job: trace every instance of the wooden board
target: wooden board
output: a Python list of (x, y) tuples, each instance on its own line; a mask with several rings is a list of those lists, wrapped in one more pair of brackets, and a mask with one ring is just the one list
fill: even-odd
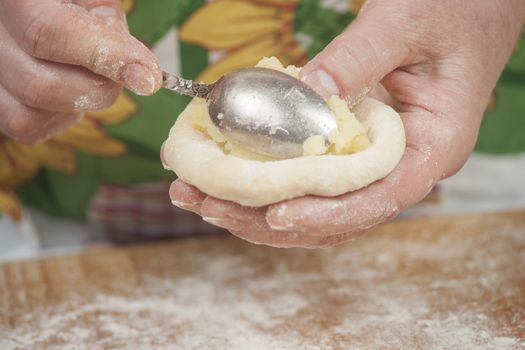
[(281, 250), (248, 244), (234, 238), (197, 239), (123, 248), (93, 249), (79, 255), (13, 263), (0, 266), (0, 349), (346, 349), (525, 349), (525, 212), (511, 213), (404, 221), (382, 226), (364, 238), (333, 249), (313, 251), (303, 250)]

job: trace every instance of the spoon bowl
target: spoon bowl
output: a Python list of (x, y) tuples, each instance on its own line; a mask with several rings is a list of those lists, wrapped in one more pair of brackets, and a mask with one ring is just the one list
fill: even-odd
[[(291, 158), (303, 155), (303, 143), (312, 136), (322, 135), (326, 140), (332, 131), (337, 130), (337, 120), (321, 96), (301, 81), (282, 72), (265, 68), (246, 68), (229, 73), (212, 85), (200, 84), (174, 77), (165, 75), (165, 86), (180, 93), (206, 98), (208, 104), (211, 120), (231, 143), (257, 153), (277, 158)], [(181, 79), (174, 84), (178, 89), (173, 89), (174, 79)]]

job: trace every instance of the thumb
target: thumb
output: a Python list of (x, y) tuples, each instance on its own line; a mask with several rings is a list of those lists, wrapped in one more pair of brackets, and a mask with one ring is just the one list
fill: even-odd
[(337, 37), (321, 52), (301, 70), (301, 78), (325, 98), (335, 95), (339, 95), (351, 104), (356, 104), (366, 96), (383, 78), (397, 68), (407, 59), (410, 52), (405, 37), (401, 32), (400, 28), (392, 28), (385, 23), (384, 16), (375, 16), (369, 13), (365, 16), (360, 16), (348, 27), (346, 31)]
[[(131, 37), (127, 20), (126, 14), (123, 9), (122, 4), (122, 0), (72, 0), (75, 4), (87, 10), (89, 14), (97, 18), (110, 27), (123, 32)], [(153, 87), (152, 86), (152, 78), (150, 74), (146, 72), (138, 64), (131, 64), (122, 75), (126, 87), (131, 90), (140, 95), (149, 95), (154, 91), (160, 87), (159, 80), (154, 78)], [(147, 55), (154, 58), (153, 66), (157, 66), (153, 71), (158, 74), (159, 72), (158, 63), (153, 54), (144, 46), (141, 44), (141, 49), (147, 50)]]

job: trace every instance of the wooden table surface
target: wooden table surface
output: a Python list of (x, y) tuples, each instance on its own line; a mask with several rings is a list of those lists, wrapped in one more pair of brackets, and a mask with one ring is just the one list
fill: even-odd
[(231, 237), (185, 240), (130, 247), (92, 249), (78, 255), (12, 263), (0, 266), (0, 349), (350, 349), (525, 349), (525, 212), (505, 213), (402, 221), (380, 227), (364, 238), (333, 249), (319, 250), (282, 250), (252, 245)]

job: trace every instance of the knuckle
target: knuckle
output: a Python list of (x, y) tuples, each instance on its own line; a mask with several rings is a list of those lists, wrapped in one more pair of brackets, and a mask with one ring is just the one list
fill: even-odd
[(348, 62), (353, 63), (357, 65), (359, 69), (362, 69), (366, 63), (359, 53), (362, 52), (366, 52), (362, 47), (362, 45), (357, 45), (360, 43), (360, 39), (356, 38), (353, 39), (353, 42), (349, 41), (346, 34), (341, 34), (334, 40), (334, 44), (337, 49), (335, 52), (335, 59), (341, 62)]
[(358, 35), (353, 38), (352, 42), (345, 40), (346, 53), (350, 59), (354, 61), (360, 71), (370, 71), (374, 73), (368, 78), (375, 81), (365, 81), (364, 84), (372, 84), (381, 78), (377, 75), (381, 70), (381, 60), (377, 45), (371, 38), (362, 35)]
[(115, 62), (114, 58), (109, 48), (108, 42), (104, 39), (102, 39), (93, 46), (90, 50), (88, 56), (89, 57), (87, 67), (92, 70), (96, 72), (114, 72), (120, 68), (119, 64)]
[[(62, 80), (58, 77), (51, 75), (45, 75), (39, 76), (35, 73), (31, 73), (24, 78), (17, 93), (18, 99), (25, 105), (29, 107), (45, 109), (46, 110), (52, 107), (59, 111), (65, 112), (90, 111), (100, 110), (112, 106), (120, 94), (122, 89), (119, 85), (111, 81), (98, 81), (95, 85), (90, 81), (85, 81), (79, 82), (78, 86), (71, 89), (66, 89)], [(87, 87), (92, 84), (96, 86)], [(82, 80), (81, 75), (78, 80)]]
[(54, 16), (50, 13), (43, 14), (34, 12), (36, 13), (31, 14), (23, 30), (23, 44), (25, 48), (31, 55), (40, 56), (45, 52), (51, 48), (54, 42), (54, 38), (56, 37), (57, 28), (54, 24)]
[[(341, 84), (342, 93), (346, 95), (352, 95), (360, 93), (361, 89), (373, 87), (381, 77), (381, 57), (375, 43), (367, 37), (357, 34), (352, 34), (352, 38), (349, 33), (343, 33), (336, 38), (331, 45), (332, 50), (329, 55), (325, 68), (334, 76), (337, 76)], [(354, 82), (350, 85), (348, 82)]]

